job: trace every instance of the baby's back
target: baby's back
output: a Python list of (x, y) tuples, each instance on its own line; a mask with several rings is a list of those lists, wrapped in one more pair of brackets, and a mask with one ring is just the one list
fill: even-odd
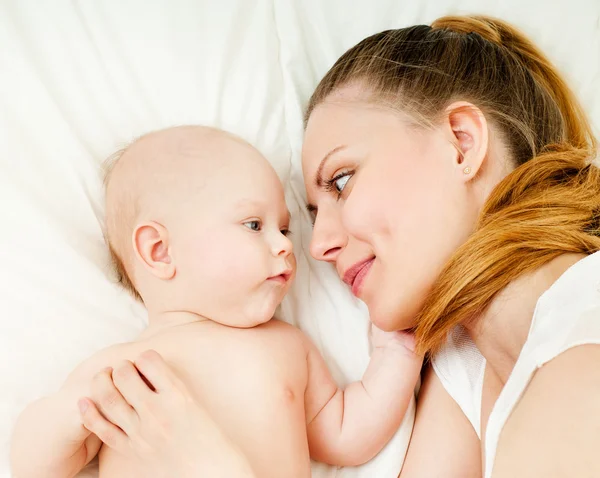
[[(249, 329), (235, 329), (208, 322), (198, 322), (180, 326), (142, 337), (138, 341), (113, 347), (100, 353), (98, 357), (104, 366), (115, 365), (122, 359), (132, 360), (144, 350), (153, 349), (160, 353), (197, 399), (207, 410), (228, 436), (238, 444), (250, 461), (258, 477), (310, 477), (310, 467), (304, 408), (304, 395), (307, 379), (306, 353), (300, 331), (282, 322), (273, 320), (261, 326)], [(129, 462), (104, 446), (100, 453), (100, 477), (142, 477), (141, 468), (136, 462)]]

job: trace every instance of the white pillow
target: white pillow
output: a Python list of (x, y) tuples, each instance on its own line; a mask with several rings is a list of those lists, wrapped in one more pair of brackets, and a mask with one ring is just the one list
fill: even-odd
[[(310, 222), (305, 212), (300, 160), (303, 109), (318, 80), (341, 53), (369, 34), (388, 28), (428, 22), (447, 13), (490, 13), (514, 22), (532, 36), (565, 73), (596, 122), (600, 126), (600, 5), (594, 0), (570, 0), (566, 16), (564, 7), (539, 0), (528, 3), (516, 0), (483, 6), (477, 0), (361, 0), (350, 3), (343, 0), (254, 0), (195, 0), (53, 1), (4, 1), (0, 7), (0, 221), (0, 299), (4, 309), (0, 323), (0, 391), (0, 476), (9, 476), (7, 457), (10, 432), (16, 416), (29, 401), (56, 390), (73, 367), (103, 346), (134, 338), (145, 325), (145, 310), (111, 282), (107, 251), (102, 238), (103, 197), (99, 164), (106, 156), (144, 132), (177, 124), (210, 124), (237, 133), (258, 147), (275, 167), (287, 188), (287, 198), (294, 218), (292, 228), (299, 266), (296, 284), (282, 307), (283, 318), (301, 327), (319, 346), (340, 385), (361, 377), (368, 360), (368, 320), (364, 306), (352, 298), (331, 267), (309, 258)], [(315, 463), (314, 477), (397, 477), (410, 434), (413, 408), (404, 427), (382, 454), (363, 467), (339, 470)]]

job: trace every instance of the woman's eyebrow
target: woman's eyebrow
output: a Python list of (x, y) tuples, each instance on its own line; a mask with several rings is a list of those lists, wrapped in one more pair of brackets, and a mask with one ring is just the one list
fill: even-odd
[(322, 176), (322, 172), (326, 163), (331, 157), (331, 156), (344, 149), (347, 148), (347, 145), (341, 145), (334, 148), (327, 153), (321, 161), (317, 170), (315, 178), (315, 185), (319, 188), (323, 187), (325, 183)]

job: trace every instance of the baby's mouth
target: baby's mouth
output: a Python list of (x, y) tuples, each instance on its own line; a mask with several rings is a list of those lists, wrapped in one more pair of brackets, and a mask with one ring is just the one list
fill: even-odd
[(284, 284), (288, 282), (291, 278), (292, 274), (292, 270), (286, 270), (281, 273), (270, 277), (266, 280), (278, 282)]

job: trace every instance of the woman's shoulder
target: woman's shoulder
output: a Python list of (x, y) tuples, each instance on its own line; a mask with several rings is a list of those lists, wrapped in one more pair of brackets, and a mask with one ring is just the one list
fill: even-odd
[[(565, 272), (541, 297), (536, 308), (527, 340), (510, 376), (495, 405), (489, 420), (486, 441), (486, 461), (489, 465), (485, 476), (491, 476), (492, 466), (496, 476), (511, 476), (509, 471), (496, 473), (496, 469), (515, 470), (508, 467), (507, 460), (529, 465), (529, 454), (535, 455), (535, 450), (548, 450), (552, 443), (557, 446), (569, 435), (564, 427), (575, 425), (574, 431), (580, 426), (579, 420), (586, 420), (587, 413), (594, 413), (585, 403), (597, 409), (597, 404), (588, 403), (588, 398), (600, 394), (600, 368), (596, 367), (600, 356), (600, 253), (595, 253), (579, 261)], [(546, 427), (552, 427), (565, 435), (557, 436)], [(586, 435), (582, 425), (581, 431), (576, 432), (577, 438)], [(545, 476), (538, 468), (531, 476)], [(533, 441), (526, 448), (522, 439)], [(573, 413), (574, 407), (582, 415), (578, 417)], [(524, 450), (529, 450), (526, 455), (518, 455)], [(515, 448), (519, 442), (523, 449)], [(521, 435), (516, 429), (524, 430)], [(600, 427), (600, 422), (594, 425)]]
[(600, 339), (600, 322), (597, 315), (600, 308), (600, 251), (588, 256), (571, 266), (540, 298), (533, 318), (527, 342), (524, 348), (524, 354), (536, 353), (540, 356), (537, 361), (548, 360), (574, 345), (580, 343), (594, 343)]
[[(502, 478), (516, 476), (525, 469), (530, 476), (553, 476), (558, 469), (569, 470), (569, 476), (600, 476), (600, 462), (595, 459), (600, 442), (600, 436), (597, 432), (600, 427), (600, 417), (597, 398), (600, 392), (600, 344), (583, 344), (568, 349), (541, 367), (531, 379), (524, 394), (512, 410), (509, 418), (501, 431), (493, 465), (493, 478)], [(558, 453), (547, 453), (555, 449)], [(595, 317), (600, 321), (600, 314)]]

